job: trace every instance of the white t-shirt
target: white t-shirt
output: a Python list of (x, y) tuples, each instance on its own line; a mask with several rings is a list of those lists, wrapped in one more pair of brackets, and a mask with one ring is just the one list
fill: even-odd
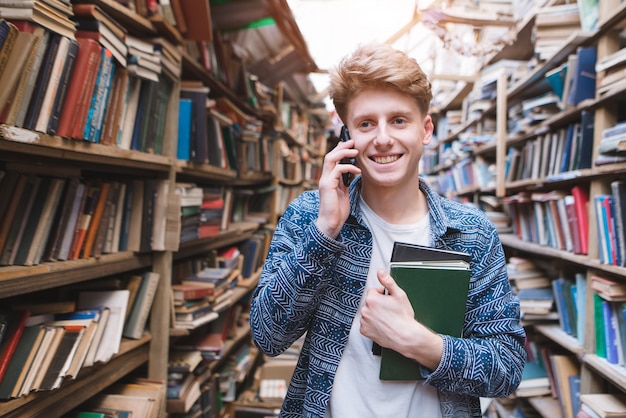
[[(335, 377), (329, 405), (326, 412), (325, 418), (361, 418), (368, 417), (385, 418), (423, 417), (436, 418), (441, 417), (439, 401), (436, 389), (418, 382), (407, 382), (383, 381), (379, 380), (380, 356), (372, 355), (372, 340), (365, 337), (359, 332), (361, 316), (359, 309), (353, 321), (348, 341)], [(389, 224), (375, 214), (362, 199), (360, 203), (364, 220), (372, 232), (373, 238), (373, 251), (364, 296), (368, 288), (381, 286), (377, 278), (376, 271), (381, 267), (387, 269), (394, 241), (406, 242), (423, 245), (429, 245), (430, 227), (429, 217), (426, 216), (416, 224), (401, 225)]]

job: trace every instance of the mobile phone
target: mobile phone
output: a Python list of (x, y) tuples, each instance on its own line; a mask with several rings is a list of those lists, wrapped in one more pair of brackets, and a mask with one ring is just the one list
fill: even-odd
[[(347, 128), (344, 124), (341, 129), (339, 138), (341, 142), (345, 142), (350, 140), (350, 136)], [(344, 185), (348, 187), (354, 176), (353, 173), (348, 172), (346, 173), (342, 173), (342, 177)], [(339, 162), (342, 164), (350, 164), (354, 165), (356, 162), (356, 158), (344, 158)]]

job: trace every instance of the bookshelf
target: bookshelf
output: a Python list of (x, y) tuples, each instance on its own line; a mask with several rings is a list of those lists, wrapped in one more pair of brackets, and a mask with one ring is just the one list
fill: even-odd
[[(596, 53), (591, 68), (615, 56), (624, 48), (621, 30), (626, 14), (624, 2), (600, 2), (598, 24), (592, 28), (581, 26), (561, 38), (549, 53), (537, 50), (544, 57), (538, 61), (523, 48), (506, 47), (495, 57), (485, 63), (477, 75), (473, 89), (461, 100), (450, 100), (450, 105), (437, 110), (440, 124), (448, 122), (447, 111), (458, 111), (463, 115), (455, 126), (442, 125), (437, 146), (429, 151), (428, 177), (449, 197), (482, 207), (486, 212), (503, 212), (511, 220), (502, 226), (500, 235), (507, 257), (524, 257), (551, 266), (545, 272), (554, 281), (561, 278), (569, 280), (582, 295), (575, 317), (578, 333), (567, 332), (560, 320), (523, 320), (528, 331), (540, 341), (532, 350), (548, 345), (576, 360), (580, 389), (573, 393), (626, 393), (626, 371), (622, 360), (609, 360), (608, 354), (600, 349), (609, 337), (610, 344), (622, 345), (603, 331), (612, 324), (593, 316), (599, 312), (595, 304), (600, 292), (592, 289), (592, 278), (597, 275), (624, 284), (626, 272), (616, 249), (611, 252), (611, 243), (604, 232), (607, 227), (599, 223), (604, 218), (596, 198), (601, 195), (617, 196), (612, 192), (613, 183), (624, 179), (624, 165), (618, 152), (604, 157), (599, 150), (603, 140), (603, 131), (624, 120), (622, 112), (623, 85), (609, 84), (611, 69), (598, 70), (595, 76), (595, 87), (589, 90), (577, 83), (578, 93), (587, 93), (570, 102), (566, 94), (557, 98), (552, 107), (531, 106), (534, 100), (555, 92), (548, 79), (567, 65), (569, 74), (576, 73), (576, 59), (584, 63), (584, 51), (593, 48)], [(581, 404), (565, 395), (519, 398), (517, 406), (521, 411), (529, 404), (541, 416), (554, 416), (554, 408), (571, 417)], [(581, 248), (567, 240), (569, 216), (559, 216), (556, 208), (562, 204), (564, 209), (568, 201), (564, 196), (576, 194), (575, 189), (583, 190), (583, 200), (578, 206), (587, 222), (573, 227), (583, 235), (571, 239), (584, 239), (588, 246)], [(552, 4), (537, 8), (518, 25), (518, 42), (529, 42), (522, 39), (528, 28), (546, 20)], [(498, 67), (500, 72), (493, 90), (499, 92), (477, 113), (467, 112), (486, 90), (489, 72)], [(488, 119), (495, 119), (495, 128), (489, 141), (476, 144), (471, 142), (482, 134), (480, 127)], [(476, 178), (482, 159), (492, 164), (491, 183), (480, 183)], [(508, 59), (528, 63), (535, 59), (534, 64), (521, 73), (505, 68)], [(498, 400), (498, 409), (514, 410), (509, 401)], [(604, 297), (611, 307), (621, 303)], [(560, 386), (561, 391), (571, 388), (572, 382)], [(529, 111), (519, 118), (526, 103)], [(591, 132), (584, 132), (583, 126), (592, 126)], [(471, 167), (469, 173), (460, 169), (466, 165)], [(555, 299), (553, 310), (560, 311)], [(561, 7), (578, 7), (575, 3)], [(613, 221), (622, 216), (616, 212)], [(622, 333), (616, 325), (617, 337)]]
[[(326, 119), (320, 112), (308, 113), (307, 108), (319, 105), (308, 100), (311, 86), (305, 74), (315, 68), (285, 1), (278, 6), (245, 2), (245, 8), (199, 2), (170, 2), (190, 8), (177, 20), (173, 10), (161, 6), (155, 14), (138, 7), (142, 2), (121, 3), (114, 0), (53, 1), (60, 9), (84, 2), (96, 7), (118, 25), (130, 55), (141, 56), (140, 47), (146, 40), (154, 50), (135, 62), (154, 61), (160, 68), (159, 79), (168, 83), (148, 82), (153, 76), (115, 58), (107, 109), (113, 109), (109, 120), (104, 112), (101, 128), (110, 126), (113, 143), (101, 143), (56, 135), (54, 131), (29, 128), (20, 123), (0, 123), (0, 170), (5, 188), (9, 173), (26, 173), (42, 178), (61, 177), (66, 188), (72, 178), (86, 187), (101, 181), (147, 192), (139, 206), (155, 212), (141, 212), (130, 222), (131, 199), (124, 196), (102, 202), (102, 219), (110, 219), (108, 228), (120, 228), (112, 215), (115, 207), (129, 206), (127, 220), (140, 232), (129, 233), (141, 248), (131, 246), (115, 248), (89, 257), (79, 255), (72, 259), (44, 258), (30, 266), (9, 263), (0, 267), (0, 297), (4, 306), (44, 295), (57, 297), (84, 287), (104, 284), (124, 288), (130, 275), (151, 271), (160, 275), (144, 334), (138, 339), (122, 338), (119, 351), (109, 361), (82, 368), (76, 380), (64, 379), (60, 388), (0, 401), (0, 416), (62, 416), (80, 411), (80, 407), (115, 384), (136, 375), (163, 382), (167, 381), (170, 346), (180, 338), (207, 331), (212, 321), (189, 329), (173, 327), (172, 286), (179, 264), (207, 258), (209, 254), (259, 238), (259, 233), (269, 234), (279, 215), (279, 192), (283, 184), (313, 187), (310, 165), (324, 154), (319, 147)], [(220, 112), (222, 135), (253, 131), (248, 141), (256, 156), (247, 161), (225, 154), (222, 165), (177, 158), (181, 93), (188, 82), (207, 88), (203, 100), (211, 104), (211, 112)], [(228, 205), (218, 232), (182, 242), (181, 235), (181, 199), (176, 192), (177, 184), (191, 184), (199, 188), (218, 189), (226, 196), (265, 193), (261, 206), (248, 208), (246, 200), (241, 217), (235, 217)], [(277, 24), (266, 28), (269, 54), (278, 55), (272, 48), (294, 48), (295, 52), (273, 62), (281, 70), (267, 69), (267, 57), (256, 54), (243, 61), (241, 50), (258, 48), (258, 41), (250, 46), (231, 29), (229, 19), (247, 23), (265, 15), (273, 18)], [(220, 360), (208, 363), (197, 377), (203, 396), (216, 405), (217, 379), (221, 367), (244, 346), (251, 343), (245, 322), (227, 341)], [(275, 176), (271, 157), (261, 160), (263, 141), (269, 151), (275, 138), (287, 139), (295, 153), (308, 155), (298, 167), (299, 181), (290, 183)], [(229, 304), (219, 309), (222, 316), (236, 306), (245, 311), (246, 301), (257, 284), (260, 272), (259, 265), (234, 288)], [(285, 101), (299, 114), (298, 124), (284, 126), (276, 122)], [(224, 49), (218, 62), (205, 60), (219, 42)], [(250, 380), (260, 357), (253, 351), (246, 379)], [(118, 101), (135, 90), (135, 103)], [(56, 217), (60, 216), (63, 194), (54, 206)], [(114, 239), (102, 231), (103, 248)], [(151, 224), (142, 224), (148, 213), (155, 214)], [(143, 99), (150, 110), (140, 114)], [(165, 398), (159, 412), (167, 413)], [(133, 123), (143, 117), (142, 129)], [(154, 183), (159, 191), (146, 190)], [(100, 48), (110, 41), (99, 40)], [(16, 223), (24, 218), (14, 214)], [(54, 32), (45, 25), (43, 32)], [(216, 409), (207, 414), (218, 416)]]

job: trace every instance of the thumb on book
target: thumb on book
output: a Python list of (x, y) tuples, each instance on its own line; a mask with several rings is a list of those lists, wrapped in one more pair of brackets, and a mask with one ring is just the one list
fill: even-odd
[(377, 273), (378, 279), (382, 286), (386, 289), (386, 293), (393, 295), (397, 295), (405, 291), (400, 287), (397, 284), (393, 278), (388, 272), (383, 269), (379, 269)]

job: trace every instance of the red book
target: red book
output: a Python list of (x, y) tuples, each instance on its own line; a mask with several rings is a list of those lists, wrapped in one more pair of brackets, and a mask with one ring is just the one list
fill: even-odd
[(588, 190), (578, 185), (572, 188), (572, 194), (574, 197), (578, 226), (580, 233), (581, 254), (588, 254), (588, 247), (589, 225), (588, 214), (589, 194)]
[(7, 329), (5, 330), (0, 347), (0, 382), (2, 380), (24, 330), (27, 321), (30, 316), (30, 312), (26, 310), (22, 311), (18, 311), (5, 314), (4, 318)]
[[(101, 59), (101, 46), (97, 41), (87, 38), (77, 38), (79, 45), (79, 50), (73, 76), (69, 86), (61, 113), (57, 134), (60, 136), (68, 138), (72, 136), (72, 129), (76, 126), (80, 126), (84, 129), (85, 122), (89, 104), (90, 104)], [(81, 138), (83, 133), (81, 129)]]
[(180, 300), (185, 301), (204, 298), (211, 295), (215, 292), (215, 289), (210, 287), (190, 284), (172, 284), (171, 286), (174, 296), (174, 300)]
[(566, 211), (567, 215), (567, 223), (569, 227), (572, 238), (573, 244), (573, 252), (576, 254), (582, 254), (581, 237), (581, 232), (578, 225), (578, 222), (574, 197), (569, 195), (564, 198)]

